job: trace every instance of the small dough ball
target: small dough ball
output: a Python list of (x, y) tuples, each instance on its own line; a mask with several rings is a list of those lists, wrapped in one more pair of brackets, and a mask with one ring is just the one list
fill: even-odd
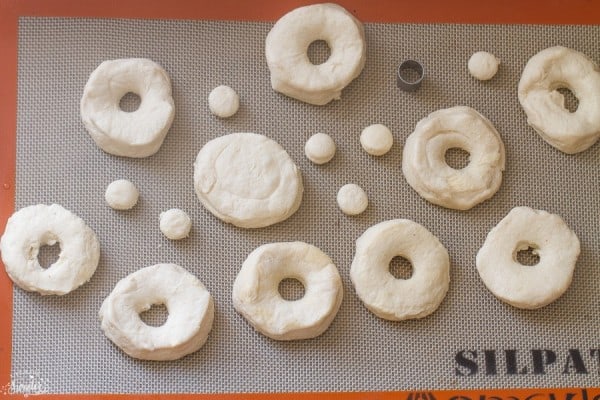
[(393, 135), (389, 128), (381, 124), (374, 124), (364, 128), (359, 139), (364, 150), (368, 153), (375, 156), (380, 156), (386, 154), (391, 148), (393, 144)]
[(473, 54), (470, 58), (468, 62), (468, 69), (470, 74), (475, 78), (479, 80), (488, 80), (494, 77), (498, 70), (499, 63), (501, 62), (492, 54), (484, 51), (480, 51)]
[(355, 184), (347, 184), (339, 189), (337, 196), (337, 201), (340, 208), (346, 215), (358, 215), (365, 211), (368, 205), (368, 197), (362, 188)]
[(182, 239), (189, 236), (189, 231), (190, 233), (192, 223), (188, 215), (183, 210), (174, 208), (161, 213), (160, 216), (160, 231), (168, 238), (174, 240)]
[(307, 158), (315, 164), (323, 164), (329, 162), (334, 157), (336, 150), (336, 146), (332, 138), (328, 135), (324, 133), (317, 133), (308, 139), (305, 145), (305, 153)]
[(210, 111), (215, 115), (222, 118), (227, 118), (232, 116), (239, 110), (239, 97), (235, 90), (230, 87), (225, 85), (221, 85), (213, 89), (210, 93), (208, 99)]
[(105, 193), (105, 200), (110, 207), (117, 210), (127, 210), (133, 208), (137, 203), (139, 196), (139, 191), (133, 183), (124, 179), (116, 180), (109, 184)]

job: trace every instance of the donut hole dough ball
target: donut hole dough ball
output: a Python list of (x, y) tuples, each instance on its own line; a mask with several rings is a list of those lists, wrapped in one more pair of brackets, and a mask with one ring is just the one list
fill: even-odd
[[(471, 108), (461, 106), (439, 110), (418, 122), (414, 132), (407, 138), (403, 152), (402, 169), (407, 182), (425, 199), (435, 204), (452, 209), (467, 210), (494, 195), (500, 186), (505, 163), (505, 149), (500, 136), (490, 121)], [(453, 148), (459, 148), (470, 154), (469, 161), (465, 168), (457, 169), (453, 168), (445, 161), (446, 153)]]
[[(82, 121), (95, 143), (104, 151), (114, 155), (140, 158), (150, 156), (158, 151), (170, 127), (174, 117), (174, 105), (170, 79), (165, 70), (151, 60), (133, 58), (104, 61), (91, 74), (85, 86), (80, 106)], [(130, 92), (141, 97), (139, 108), (131, 112), (120, 109), (120, 100)]]
[(368, 205), (368, 197), (362, 188), (355, 184), (346, 184), (340, 188), (337, 194), (337, 202), (340, 209), (347, 215), (358, 215), (365, 211)]
[[(446, 250), (436, 237), (420, 224), (407, 220), (400, 219), (382, 222), (369, 228), (356, 240), (356, 253), (350, 269), (350, 276), (358, 296), (368, 309), (380, 318), (394, 321), (424, 317), (434, 312), (439, 306), (447, 293), (449, 285), (449, 257)], [(390, 264), (398, 255), (412, 264), (412, 268), (406, 279), (396, 278), (390, 270)]]
[[(515, 207), (490, 231), (476, 258), (477, 269), (484, 284), (499, 299), (518, 308), (533, 309), (542, 307), (554, 301), (564, 293), (570, 285), (576, 261), (580, 252), (580, 244), (577, 237), (559, 216), (527, 207)], [(536, 265), (524, 265), (519, 262), (518, 253), (529, 248), (540, 258)]]
[(492, 54), (484, 51), (480, 51), (473, 54), (470, 58), (468, 62), (468, 69), (470, 74), (475, 78), (479, 80), (489, 80), (493, 78), (496, 74), (500, 63), (498, 59)]
[[(302, 242), (268, 243), (257, 248), (248, 256), (234, 282), (232, 298), (235, 309), (257, 330), (272, 339), (283, 340), (307, 339), (320, 335), (327, 329), (337, 313), (343, 299), (343, 291), (341, 279), (336, 267), (328, 256), (316, 247)], [(297, 280), (304, 286), (304, 295), (297, 300), (290, 301), (284, 299), (279, 291), (280, 282), (291, 278)]]
[(192, 224), (191, 220), (185, 211), (174, 208), (161, 213), (160, 216), (160, 224), (159, 224), (161, 232), (168, 238), (172, 240), (178, 240), (189, 236)]
[(364, 150), (368, 153), (375, 156), (380, 156), (386, 154), (391, 148), (393, 144), (393, 135), (389, 128), (381, 124), (376, 124), (366, 127), (361, 133), (360, 138), (360, 142)]
[(131, 182), (124, 179), (120, 179), (112, 182), (108, 185), (105, 194), (106, 203), (112, 208), (118, 210), (127, 210), (133, 208), (137, 203), (139, 196), (139, 192), (136, 186)]
[[(99, 313), (102, 329), (107, 337), (131, 357), (148, 360), (173, 360), (178, 359), (201, 348), (207, 339), (214, 319), (214, 306), (212, 297), (199, 280), (180, 266), (173, 264), (157, 264), (137, 271), (120, 280), (102, 304)], [(157, 305), (164, 305), (169, 313), (165, 323), (159, 326), (150, 326), (142, 321), (140, 314)]]
[(265, 136), (253, 133), (235, 133), (216, 138), (207, 143), (199, 152), (194, 165), (194, 182), (196, 194), (203, 205), (214, 215), (224, 221), (245, 228), (258, 228), (268, 226), (287, 219), (298, 209), (302, 199), (303, 188), (301, 173), (287, 153), (279, 144)]
[(329, 162), (334, 156), (336, 151), (336, 147), (335, 143), (331, 137), (324, 133), (317, 133), (308, 139), (305, 145), (305, 155), (310, 161), (316, 164), (323, 164)]
[(208, 96), (208, 100), (210, 111), (215, 115), (221, 118), (227, 118), (232, 116), (239, 110), (239, 97), (235, 90), (228, 86), (222, 85), (213, 89)]
[[(291, 11), (278, 20), (267, 36), (265, 50), (267, 62), (271, 75), (271, 83), (274, 90), (293, 98), (315, 105), (324, 105), (335, 99), (340, 99), (342, 90), (362, 72), (366, 56), (366, 47), (363, 27), (361, 23), (342, 7), (334, 4), (327, 3), (304, 6)], [(330, 50), (330, 54), (326, 61), (317, 65), (313, 64), (307, 55), (310, 44), (321, 40), (326, 42)]]
[[(36, 291), (43, 295), (65, 295), (90, 280), (97, 267), (100, 254), (100, 245), (95, 234), (82, 219), (57, 204), (47, 205), (40, 204), (23, 208), (14, 213), (8, 220), (5, 231), (0, 241), (0, 249), (6, 272), (16, 285), (27, 291)], [(57, 243), (61, 249), (56, 261), (46, 268), (41, 266), (38, 257), (41, 246), (55, 246)]]
[[(518, 95), (520, 103), (527, 116), (527, 123), (548, 143), (559, 150), (569, 154), (584, 151), (595, 143), (600, 137), (600, 70), (596, 64), (583, 53), (560, 46), (556, 46), (540, 51), (528, 61), (523, 71), (518, 87)], [(573, 112), (565, 107), (565, 96), (558, 89), (566, 89), (571, 91), (578, 100), (578, 105)]]

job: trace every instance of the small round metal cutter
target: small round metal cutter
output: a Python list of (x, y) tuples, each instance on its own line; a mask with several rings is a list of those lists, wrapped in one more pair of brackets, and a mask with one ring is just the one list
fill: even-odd
[[(424, 68), (422, 64), (417, 61), (408, 59), (402, 62), (399, 66), (397, 72), (397, 86), (401, 89), (405, 91), (415, 91), (419, 88), (424, 77)], [(417, 75), (416, 79), (411, 79), (407, 78), (407, 70), (414, 71)]]

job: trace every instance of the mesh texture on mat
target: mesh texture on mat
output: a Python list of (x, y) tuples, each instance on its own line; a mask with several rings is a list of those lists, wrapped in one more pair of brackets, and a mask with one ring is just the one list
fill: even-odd
[[(366, 24), (367, 62), (362, 75), (343, 91), (342, 100), (323, 107), (307, 105), (273, 92), (264, 55), (264, 40), (273, 23), (70, 19), (26, 17), (19, 21), (17, 176), (16, 208), (39, 203), (58, 203), (82, 217), (98, 234), (102, 247), (100, 265), (89, 283), (65, 297), (46, 297), (14, 289), (12, 387), (65, 393), (341, 391), (598, 385), (598, 371), (589, 349), (598, 348), (600, 266), (599, 223), (600, 144), (577, 155), (565, 155), (545, 143), (527, 124), (515, 91), (524, 64), (536, 51), (558, 44), (577, 49), (599, 60), (600, 26), (518, 26)], [(278, 343), (259, 334), (231, 307), (231, 288), (239, 267), (253, 249), (266, 242), (301, 240), (316, 245), (332, 257), (342, 276), (346, 297), (328, 332), (313, 340)], [(208, 342), (200, 351), (175, 362), (145, 362), (129, 358), (102, 335), (97, 315), (100, 305), (118, 280), (139, 268), (161, 262), (176, 262), (198, 276), (215, 298), (217, 316)], [(222, 223), (200, 205), (192, 186), (193, 160), (204, 143), (220, 135), (240, 131), (258, 132), (273, 138), (286, 149), (302, 171), (306, 193), (299, 211), (282, 223), (259, 230), (244, 230)], [(401, 173), (401, 147), (419, 119), (436, 110), (457, 105), (470, 105), (492, 121), (506, 145), (507, 167), (500, 191), (491, 199), (467, 212), (444, 209), (424, 201), (407, 183)], [(359, 301), (348, 277), (356, 238), (373, 223), (396, 218), (409, 218), (426, 226), (448, 249), (451, 259), (451, 284), (448, 294), (438, 311), (426, 319), (393, 323), (376, 318)], [(513, 206), (525, 205), (560, 214), (581, 239), (582, 250), (570, 290), (555, 303), (536, 311), (518, 310), (499, 301), (485, 289), (475, 269), (475, 256), (489, 231)], [(147, 57), (165, 67), (172, 80), (177, 114), (160, 152), (144, 160), (109, 156), (96, 147), (80, 121), (79, 102), (88, 76), (104, 59)], [(545, 375), (505, 375), (502, 365), (502, 349), (516, 349), (520, 366), (531, 365), (530, 349), (553, 349), (558, 356)], [(477, 350), (481, 370), (483, 349), (498, 349), (498, 375), (457, 376), (455, 354), (461, 350)], [(132, 211), (113, 211), (103, 203), (106, 185), (117, 178), (128, 178), (140, 188), (140, 201)], [(187, 210), (194, 223), (190, 239), (169, 242), (158, 230), (159, 213), (174, 206)], [(364, 126), (380, 122), (391, 128), (396, 142), (388, 155), (372, 158), (360, 148), (359, 135)], [(208, 113), (207, 97), (211, 89), (221, 84), (231, 85), (241, 95), (241, 108), (233, 118), (221, 120)], [(338, 188), (350, 181), (361, 185), (370, 197), (369, 209), (359, 217), (347, 217), (338, 210), (335, 199)], [(333, 161), (321, 167), (310, 163), (303, 154), (304, 142), (317, 131), (332, 135), (339, 149)], [(407, 57), (423, 62), (427, 76), (417, 93), (402, 93), (395, 85), (396, 66)], [(502, 62), (498, 75), (487, 83), (469, 77), (466, 66), (471, 53), (481, 50), (492, 51)], [(580, 349), (589, 374), (563, 373), (568, 349)]]

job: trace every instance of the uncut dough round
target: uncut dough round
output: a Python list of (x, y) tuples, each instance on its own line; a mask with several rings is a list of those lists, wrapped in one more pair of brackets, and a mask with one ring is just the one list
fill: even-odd
[(227, 118), (232, 116), (239, 110), (239, 97), (235, 90), (230, 87), (225, 85), (221, 85), (213, 89), (208, 96), (209, 110), (215, 115), (221, 118)]
[[(558, 299), (569, 287), (580, 250), (580, 243), (576, 235), (559, 216), (540, 210), (535, 210), (528, 207), (514, 207), (489, 233), (476, 258), (477, 269), (484, 284), (497, 298), (518, 308), (533, 309), (542, 307)], [(533, 266), (522, 265), (517, 260), (517, 253), (521, 250), (526, 250), (530, 246), (539, 257), (539, 263)]]
[(159, 224), (161, 232), (168, 238), (174, 240), (182, 239), (189, 236), (192, 224), (191, 220), (185, 211), (175, 208), (173, 208), (161, 213), (160, 216), (160, 224)]
[(316, 164), (324, 164), (330, 161), (334, 156), (336, 151), (336, 147), (335, 143), (331, 137), (324, 133), (317, 133), (308, 139), (305, 145), (305, 156), (311, 161)]
[[(328, 256), (315, 246), (301, 242), (268, 243), (257, 248), (248, 256), (234, 282), (232, 298), (235, 309), (246, 318), (255, 329), (272, 339), (281, 340), (292, 340), (313, 338), (323, 333), (329, 326), (337, 313), (343, 299), (343, 289), (341, 279), (336, 267)], [(301, 299), (290, 301), (283, 299), (278, 290), (280, 281), (291, 278), (299, 280), (305, 288), (305, 294)]]
[[(593, 145), (600, 137), (600, 68), (584, 54), (574, 50), (560, 46), (556, 46), (540, 51), (529, 60), (523, 71), (518, 88), (519, 101), (527, 116), (527, 122), (546, 142), (561, 151), (571, 154), (583, 151)], [(579, 102), (577, 110), (572, 113), (564, 107), (564, 96), (555, 89), (567, 87), (577, 98)]]
[(194, 165), (194, 183), (196, 194), (203, 205), (214, 215), (224, 221), (245, 228), (258, 228), (268, 226), (287, 219), (298, 209), (302, 199), (303, 188), (301, 173), (287, 153), (279, 144), (265, 136), (253, 133), (233, 133), (209, 141), (199, 152)]
[[(403, 219), (383, 221), (367, 229), (356, 241), (356, 252), (350, 271), (351, 280), (359, 297), (368, 309), (380, 318), (393, 321), (426, 317), (439, 307), (449, 288), (449, 257), (446, 249), (433, 234), (416, 222)], [(413, 271), (410, 279), (397, 279), (390, 273), (389, 266), (392, 259), (397, 256), (404, 257), (412, 263)]]
[(468, 69), (470, 74), (475, 78), (479, 80), (489, 80), (493, 78), (496, 74), (500, 63), (498, 59), (492, 54), (484, 51), (480, 51), (473, 54), (470, 58), (468, 62)]
[[(174, 116), (174, 106), (170, 78), (164, 69), (151, 60), (138, 58), (103, 61), (91, 74), (85, 86), (80, 106), (82, 121), (94, 141), (102, 150), (113, 155), (140, 158), (150, 156), (158, 151), (172, 123)], [(121, 110), (119, 106), (120, 99), (129, 92), (137, 94), (142, 100), (137, 111), (129, 112)]]
[[(7, 273), (14, 283), (25, 290), (38, 292), (43, 295), (65, 295), (90, 280), (98, 265), (100, 253), (100, 244), (95, 234), (83, 220), (58, 204), (47, 205), (39, 204), (20, 209), (8, 219), (5, 231), (0, 241), (0, 250)], [(60, 253), (56, 262), (46, 268), (42, 268), (38, 260), (39, 248), (44, 245), (52, 246), (57, 243), (60, 245)]]
[[(339, 101), (343, 89), (360, 74), (364, 66), (366, 57), (366, 46), (363, 25), (344, 8), (335, 4), (327, 3), (301, 7), (291, 11), (278, 20), (269, 33), (266, 39), (266, 57), (271, 76), (272, 89), (291, 97), (315, 105), (324, 105), (335, 99)], [(331, 53), (328, 60), (318, 65), (312, 64), (307, 54), (308, 47), (313, 41), (324, 40), (329, 46)]]
[[(502, 180), (502, 172), (505, 166), (505, 150), (501, 137), (490, 121), (470, 107), (458, 106), (437, 111), (418, 122), (414, 132), (407, 138), (403, 152), (402, 170), (408, 183), (425, 199), (435, 204), (448, 208), (460, 210), (467, 210), (493, 196), (499, 188)], [(459, 170), (451, 168), (445, 161), (445, 152), (452, 148), (461, 148), (470, 154), (469, 164), (464, 168)]]
[(360, 138), (360, 142), (364, 150), (368, 153), (375, 156), (381, 156), (389, 152), (393, 144), (393, 135), (389, 128), (381, 124), (373, 124), (363, 129)]
[(139, 196), (139, 191), (133, 183), (124, 179), (112, 181), (108, 186), (105, 193), (105, 200), (110, 207), (117, 210), (127, 210), (133, 208), (137, 203)]
[[(130, 356), (138, 359), (162, 361), (179, 359), (201, 348), (205, 343), (212, 328), (214, 316), (214, 305), (212, 297), (205, 287), (195, 276), (176, 264), (158, 264), (143, 268), (120, 280), (102, 304), (99, 313), (102, 329), (108, 338)], [(158, 327), (146, 325), (140, 318), (140, 314), (159, 304), (165, 304), (169, 314), (166, 322)]]
[(362, 188), (355, 184), (346, 184), (340, 188), (337, 194), (337, 201), (338, 205), (343, 212), (348, 215), (358, 215), (365, 211), (368, 205), (368, 197)]

